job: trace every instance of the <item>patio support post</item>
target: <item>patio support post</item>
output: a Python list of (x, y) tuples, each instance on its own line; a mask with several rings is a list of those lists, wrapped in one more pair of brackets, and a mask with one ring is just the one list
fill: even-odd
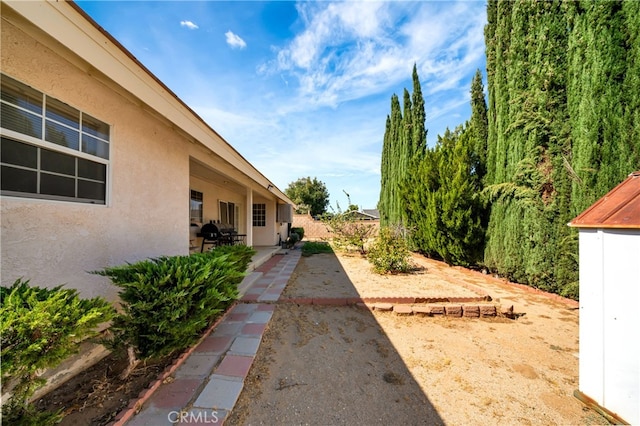
[(246, 241), (246, 245), (252, 247), (253, 245), (253, 191), (250, 186), (247, 186), (246, 189), (247, 194), (246, 195), (246, 236), (247, 234)]

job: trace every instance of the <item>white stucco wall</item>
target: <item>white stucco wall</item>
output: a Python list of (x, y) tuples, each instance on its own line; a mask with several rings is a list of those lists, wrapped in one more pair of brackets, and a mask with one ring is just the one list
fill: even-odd
[(580, 335), (579, 390), (599, 404), (632, 424), (640, 424), (640, 340), (638, 335), (640, 292), (640, 229), (580, 229), (579, 235), (580, 253)]
[[(111, 125), (110, 164), (107, 206), (5, 197), (1, 198), (1, 239), (2, 285), (8, 285), (21, 276), (32, 281), (33, 285), (52, 286), (62, 284), (79, 289), (84, 297), (102, 295), (112, 300), (116, 299), (116, 289), (105, 279), (84, 272), (155, 256), (188, 253), (189, 160), (187, 142), (162, 121), (125, 96), (121, 95), (62, 57), (71, 54), (55, 47), (56, 52), (9, 23), (2, 22), (1, 49), (2, 72), (45, 93), (71, 105)], [(73, 63), (82, 64), (76, 57)]]

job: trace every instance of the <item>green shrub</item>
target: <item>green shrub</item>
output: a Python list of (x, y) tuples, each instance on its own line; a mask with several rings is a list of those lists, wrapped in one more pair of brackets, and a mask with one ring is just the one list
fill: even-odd
[(38, 413), (27, 402), (29, 398), (46, 381), (38, 376), (42, 370), (55, 367), (62, 361), (79, 350), (79, 345), (83, 339), (96, 336), (98, 324), (111, 320), (114, 313), (113, 307), (103, 298), (81, 299), (76, 290), (57, 287), (50, 289), (29, 286), (29, 282), (18, 279), (10, 288), (0, 287), (1, 306), (0, 311), (1, 358), (2, 378), (15, 385), (12, 391), (13, 396), (3, 407), (3, 421), (7, 424), (50, 424), (59, 418), (53, 413)]
[[(243, 273), (247, 270), (252, 258), (256, 253), (254, 249), (245, 245), (233, 245), (229, 246), (218, 246), (207, 252), (201, 254), (199, 253), (193, 254), (197, 256), (200, 255), (218, 257), (224, 255), (228, 256), (227, 261), (233, 266), (235, 270)], [(242, 281), (242, 277), (236, 277), (235, 283), (238, 284)]]
[(119, 293), (122, 303), (123, 313), (116, 316), (112, 328), (115, 342), (124, 344), (135, 349), (135, 355), (144, 359), (163, 356), (186, 348), (195, 342), (206, 327), (238, 297), (237, 285), (242, 279), (254, 250), (244, 246), (231, 246), (189, 256), (162, 257), (102, 270), (94, 273), (108, 277), (121, 289)]
[(302, 227), (292, 227), (291, 230), (291, 232), (296, 232), (294, 233), (298, 234), (300, 240), (302, 240), (304, 237), (304, 228)]
[(325, 242), (316, 242), (306, 241), (302, 247), (302, 256), (308, 257), (314, 254), (325, 253), (333, 253), (333, 250), (329, 244)]
[(300, 242), (300, 237), (297, 233), (293, 232), (291, 232), (289, 236), (288, 241), (291, 246), (295, 245), (299, 240)]
[(409, 262), (410, 254), (406, 240), (400, 231), (389, 227), (384, 227), (380, 229), (379, 234), (367, 255), (368, 260), (372, 263), (374, 271), (379, 274), (394, 272), (408, 272), (411, 268)]

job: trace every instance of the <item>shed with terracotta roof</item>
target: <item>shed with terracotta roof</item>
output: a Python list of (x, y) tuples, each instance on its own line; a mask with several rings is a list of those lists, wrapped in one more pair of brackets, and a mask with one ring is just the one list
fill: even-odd
[(579, 388), (575, 395), (584, 402), (602, 409), (617, 421), (640, 424), (640, 171), (631, 174), (621, 183), (568, 224), (579, 229), (580, 320)]

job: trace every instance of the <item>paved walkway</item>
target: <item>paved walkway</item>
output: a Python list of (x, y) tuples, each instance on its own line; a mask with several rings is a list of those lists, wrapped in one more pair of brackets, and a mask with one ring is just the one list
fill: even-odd
[(136, 402), (132, 403), (130, 412), (122, 412), (115, 424), (155, 426), (182, 423), (191, 425), (202, 424), (211, 425), (222, 424), (234, 406), (243, 388), (243, 384), (257, 352), (264, 332), (275, 308), (274, 302), (278, 300), (301, 256), (301, 250), (291, 250), (284, 254), (276, 254), (251, 273), (241, 285), (242, 298), (227, 313), (206, 337), (182, 359), (178, 367), (164, 380), (144, 403), (139, 413), (132, 416)]

